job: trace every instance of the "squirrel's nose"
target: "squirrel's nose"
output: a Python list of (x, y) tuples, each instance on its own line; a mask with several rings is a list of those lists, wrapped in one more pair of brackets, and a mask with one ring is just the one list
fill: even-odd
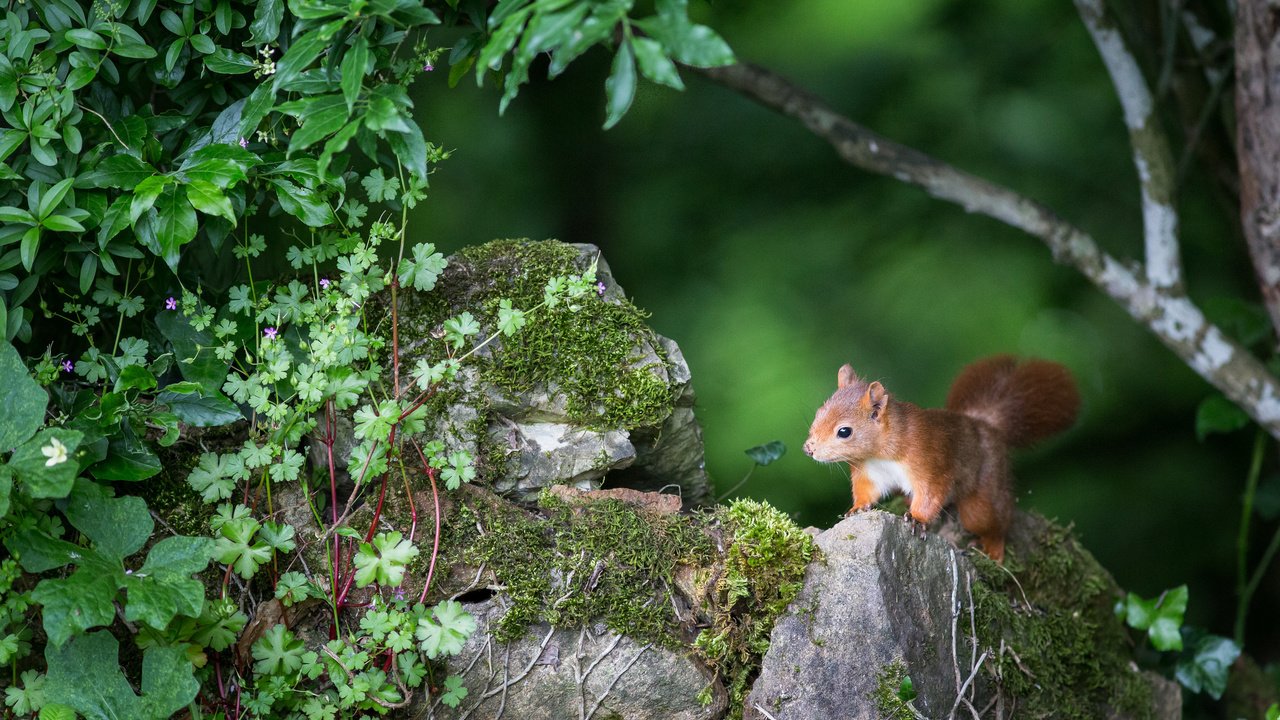
[(813, 450), (812, 440), (806, 440), (803, 446), (804, 453), (812, 458)]

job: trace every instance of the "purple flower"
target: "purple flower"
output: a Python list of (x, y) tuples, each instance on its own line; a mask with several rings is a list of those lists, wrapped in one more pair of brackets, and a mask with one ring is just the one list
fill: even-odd
[(242, 137), (239, 140), (239, 144), (241, 148), (247, 148), (248, 144), (248, 142), (246, 138)]
[(319, 285), (324, 289), (328, 289), (330, 284), (329, 279), (325, 278), (321, 278), (319, 281)]
[(70, 373), (74, 370), (74, 364), (69, 360), (64, 360), (61, 365), (62, 368), (65, 372)]
[(275, 339), (278, 334), (276, 327), (267, 327), (264, 331), (264, 336), (268, 339)]
[(597, 292), (598, 296), (603, 296), (606, 291), (606, 284), (602, 281), (598, 281), (596, 285)]
[(166, 299), (165, 304), (165, 310), (177, 310), (177, 303), (175, 298), (171, 296)]
[(423, 72), (433, 72), (434, 68), (433, 64), (429, 61), (424, 64), (422, 68)]

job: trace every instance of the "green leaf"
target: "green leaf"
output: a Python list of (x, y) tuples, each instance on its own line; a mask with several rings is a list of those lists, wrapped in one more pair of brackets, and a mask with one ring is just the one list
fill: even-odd
[(73, 636), (92, 628), (111, 624), (115, 618), (114, 599), (117, 593), (116, 581), (122, 570), (108, 563), (91, 550), (81, 548), (79, 555), (80, 567), (68, 578), (53, 578), (42, 580), (31, 594), (32, 600), (42, 606), (43, 626), (49, 638), (48, 648), (62, 646)]
[(275, 104), (275, 93), (274, 86), (269, 83), (262, 83), (256, 87), (246, 100), (243, 110), (240, 126), (240, 135), (247, 138), (252, 137), (263, 120)]
[(107, 44), (104, 38), (95, 31), (85, 28), (75, 28), (67, 31), (65, 34), (66, 39), (79, 47), (99, 51), (107, 49)]
[(634, 57), (630, 46), (625, 44), (620, 47), (615, 56), (610, 75), (605, 83), (607, 100), (606, 105), (606, 120), (603, 126), (606, 130), (616, 125), (629, 108), (634, 98), (636, 82)]
[(205, 66), (212, 72), (231, 75), (241, 74), (252, 72), (255, 68), (255, 62), (251, 57), (243, 53), (236, 52), (228, 48), (219, 47), (214, 49), (212, 53), (207, 53), (203, 60)]
[(289, 147), (289, 151), (291, 155), (335, 133), (348, 121), (348, 109), (342, 95), (335, 94), (309, 100), (304, 110), (297, 115), (302, 121), (302, 126), (292, 135)]
[(139, 481), (153, 476), (160, 472), (162, 468), (160, 460), (124, 423), (120, 435), (110, 439), (107, 458), (101, 462), (90, 467), (90, 473), (99, 480), (123, 481)]
[(775, 440), (765, 444), (753, 447), (744, 452), (757, 464), (763, 466), (768, 465), (784, 456), (786, 452), (786, 445), (780, 441)]
[(407, 539), (403, 539), (400, 532), (379, 533), (374, 536), (372, 544), (361, 542), (358, 552), (352, 559), (356, 568), (355, 581), (357, 587), (362, 588), (376, 582), (380, 585), (396, 587), (402, 583), (407, 565), (420, 551)]
[(1215, 433), (1228, 433), (1243, 428), (1249, 423), (1250, 419), (1247, 414), (1234, 403), (1221, 394), (1214, 394), (1204, 399), (1197, 408), (1195, 427), (1197, 438), (1202, 441), (1209, 435)]
[(1225, 691), (1231, 666), (1241, 654), (1240, 648), (1230, 639), (1214, 635), (1206, 635), (1195, 642), (1193, 651), (1183, 654), (1179, 659), (1176, 671), (1176, 677), (1183, 686), (1196, 693), (1205, 692), (1216, 700), (1220, 699)]
[(130, 208), (130, 222), (136, 225), (140, 216), (145, 212), (153, 207), (164, 189), (173, 180), (167, 175), (154, 175), (138, 182), (133, 191), (133, 197)]
[(1182, 650), (1182, 640), (1180, 632), (1188, 599), (1188, 590), (1186, 584), (1167, 591), (1157, 598), (1145, 600), (1133, 593), (1128, 594), (1125, 603), (1126, 623), (1137, 630), (1146, 630), (1153, 646), (1158, 650)]
[(666, 48), (672, 57), (678, 62), (696, 67), (714, 67), (732, 64), (736, 61), (733, 52), (720, 36), (708, 27), (691, 23), (688, 17), (687, 0), (657, 0), (656, 5), (658, 16), (634, 23)]
[(275, 43), (279, 37), (285, 6), (284, 0), (261, 0), (255, 4), (254, 18), (250, 26), (250, 36), (249, 45), (258, 45)]
[(143, 566), (136, 572), (126, 576), (124, 585), (128, 592), (129, 601), (125, 610), (126, 620), (144, 622), (158, 630), (164, 630), (177, 614), (198, 618), (202, 611), (204, 602), (204, 584), (191, 576), (204, 570), (212, 559), (214, 541), (206, 537), (173, 536), (160, 541), (151, 549)]
[(93, 541), (95, 549), (107, 558), (118, 562), (141, 549), (154, 529), (154, 522), (143, 499), (135, 496), (112, 497), (106, 487), (87, 480), (79, 480), (68, 500), (66, 514), (71, 524)]
[(17, 351), (9, 342), (0, 340), (0, 377), (5, 378), (5, 392), (0, 393), (0, 453), (9, 451), (30, 438), (43, 424), (45, 409), (48, 403), (48, 395), (29, 374)]
[(86, 232), (84, 226), (79, 222), (65, 215), (58, 214), (54, 214), (45, 218), (41, 221), (41, 225), (49, 230), (59, 232), (71, 232), (82, 233)]
[(252, 646), (252, 654), (255, 659), (254, 671), (261, 674), (288, 674), (296, 671), (301, 667), (305, 644), (283, 625), (277, 624), (268, 629)]
[(416, 636), (420, 642), (420, 646), (430, 659), (459, 654), (466, 640), (478, 628), (474, 617), (465, 611), (458, 601), (448, 600), (436, 605), (432, 610), (432, 618), (424, 617), (419, 618)]
[(640, 71), (644, 76), (653, 81), (682, 91), (684, 87), (677, 69), (658, 42), (650, 38), (637, 37), (632, 39), (631, 44), (636, 56)]
[(294, 40), (276, 66), (276, 71), (271, 84), (277, 91), (296, 78), (319, 57), (320, 53), (328, 47), (334, 33), (342, 25), (344, 21), (335, 21), (307, 32)]
[(222, 217), (231, 222), (233, 226), (237, 223), (237, 217), (229, 199), (217, 185), (201, 180), (192, 180), (186, 187), (188, 200), (195, 209), (206, 214)]
[(159, 403), (168, 406), (171, 412), (187, 424), (199, 427), (216, 427), (226, 425), (239, 420), (243, 417), (238, 407), (220, 392), (207, 395), (201, 390), (196, 392), (185, 393), (166, 391), (160, 393), (155, 400)]
[(136, 389), (144, 392), (157, 387), (157, 381), (153, 373), (145, 367), (136, 364), (123, 367), (117, 379), (113, 391), (118, 393), (130, 389)]
[(357, 38), (346, 52), (341, 63), (341, 84), (342, 94), (347, 106), (347, 113), (352, 112), (362, 86), (369, 54), (367, 39), (362, 35)]
[(121, 670), (118, 643), (108, 632), (102, 631), (76, 638), (60, 648), (47, 646), (45, 656), (49, 671), (44, 691), (49, 701), (67, 705), (89, 720), (120, 720), (124, 718), (152, 719), (169, 717), (189, 704), (200, 690), (194, 675), (194, 668), (180, 645), (170, 647), (150, 646), (144, 652), (142, 666), (142, 697), (136, 696)]
[(79, 431), (56, 428), (48, 428), (41, 431), (14, 451), (9, 461), (9, 465), (27, 496), (34, 498), (63, 498), (70, 493), (79, 469), (77, 455), (83, 434)]
[(325, 227), (335, 222), (332, 210), (315, 192), (286, 180), (270, 179), (269, 183), (276, 191), (282, 209), (301, 220), (310, 227)]
[(195, 211), (188, 199), (185, 187), (181, 190), (172, 186), (166, 188), (157, 200), (156, 207), (158, 218), (155, 229), (156, 238), (160, 251), (160, 255), (173, 272), (177, 273), (177, 267), (181, 257), (181, 248), (193, 240), (197, 230), (197, 223)]
[(205, 396), (212, 397), (220, 395), (220, 389), (227, 376), (229, 361), (220, 361), (210, 349), (215, 343), (210, 332), (195, 330), (188, 319), (178, 312), (160, 311), (155, 317), (156, 326), (173, 347), (178, 369), (184, 379), (197, 383), (204, 389)]
[(8, 512), (10, 505), (10, 498), (13, 486), (13, 471), (6, 465), (0, 465), (0, 518), (3, 518)]

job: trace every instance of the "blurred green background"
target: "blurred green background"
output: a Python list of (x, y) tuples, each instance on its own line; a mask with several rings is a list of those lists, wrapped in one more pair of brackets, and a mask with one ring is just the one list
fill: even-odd
[[(644, 84), (628, 116), (608, 133), (600, 131), (609, 55), (596, 52), (552, 83), (536, 78), (500, 119), (495, 89), (476, 90), (471, 76), (450, 92), (444, 67), (417, 85), (419, 116), (429, 139), (457, 150), (432, 178), (432, 196), (411, 218), (413, 241), (431, 241), (447, 251), (499, 237), (555, 238), (597, 244), (632, 300), (652, 312), (651, 325), (680, 344), (692, 368), (711, 477), (725, 490), (751, 468), (743, 449), (778, 438), (790, 448), (783, 460), (757, 471), (737, 494), (767, 499), (805, 523), (828, 528), (851, 504), (846, 470), (813, 462), (799, 451), (816, 408), (833, 389), (836, 367), (847, 361), (906, 400), (939, 406), (955, 373), (971, 359), (1007, 351), (1062, 361), (1076, 373), (1084, 399), (1083, 421), (1065, 437), (1018, 458), (1019, 504), (1069, 524), (1126, 588), (1148, 597), (1185, 582), (1192, 586), (1188, 621), (1230, 636), (1234, 610), (1234, 543), (1253, 430), (1196, 441), (1195, 408), (1213, 390), (1075, 271), (1057, 266), (1039, 241), (893, 181), (848, 167), (803, 128), (687, 71), (683, 94)], [(1071, 4), (1044, 0), (901, 0), (892, 3), (843, 0), (793, 0), (787, 3), (724, 3), (698, 9), (740, 56), (786, 74), (871, 129), (1044, 202), (1122, 259), (1141, 256), (1141, 208), (1128, 140), (1111, 83)], [(1245, 251), (1231, 220), (1194, 167), (1181, 191), (1184, 257), (1191, 295), (1201, 303), (1230, 295), (1256, 296)], [(1276, 572), (1255, 599), (1248, 646), (1259, 659), (1276, 659)], [(1263, 522), (1253, 542), (1264, 546), (1273, 525)], [(1280, 486), (1267, 472), (1264, 500)]]

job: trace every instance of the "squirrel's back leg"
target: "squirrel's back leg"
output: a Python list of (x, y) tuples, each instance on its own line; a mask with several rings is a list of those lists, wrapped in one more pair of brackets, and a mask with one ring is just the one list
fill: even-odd
[(957, 499), (956, 508), (962, 527), (977, 536), (985, 553), (997, 562), (1003, 563), (1005, 538), (1012, 519), (1014, 503), (1006, 464), (1002, 463), (997, 472), (988, 472), (979, 477), (977, 490)]

